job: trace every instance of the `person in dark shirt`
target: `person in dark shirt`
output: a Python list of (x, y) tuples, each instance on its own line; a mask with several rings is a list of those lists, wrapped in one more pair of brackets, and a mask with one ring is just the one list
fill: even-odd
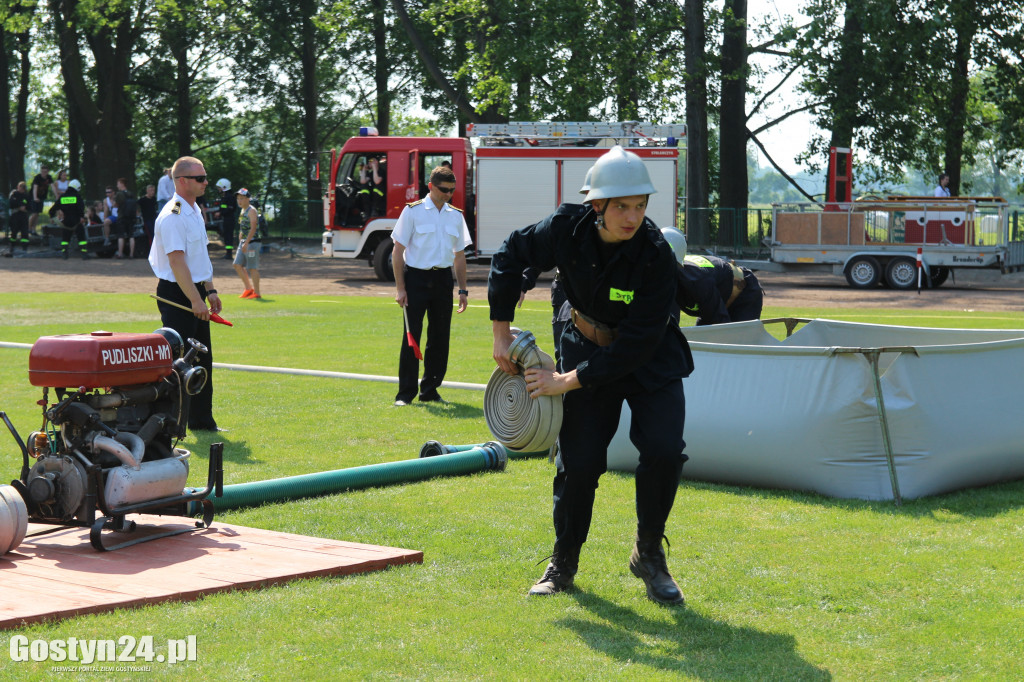
[(8, 219), (10, 229), (9, 250), (5, 255), (9, 257), (14, 255), (16, 245), (21, 245), (23, 250), (27, 250), (29, 239), (29, 208), (30, 200), (26, 183), (22, 180), (9, 195), (9, 207), (10, 215)]
[(571, 308), (571, 324), (561, 335), (556, 370), (538, 368), (525, 371), (526, 387), (531, 397), (562, 394), (563, 412), (554, 488), (554, 552), (542, 578), (530, 589), (530, 595), (549, 595), (573, 588), (581, 549), (588, 536), (598, 481), (607, 468), (607, 449), (617, 429), (623, 403), (629, 404), (631, 415), (630, 439), (640, 452), (636, 476), (637, 535), (628, 568), (644, 582), (649, 599), (665, 604), (682, 604), (684, 597), (668, 569), (662, 541), (685, 461), (683, 431), (685, 408), (682, 380), (692, 369), (692, 356), (678, 324), (673, 319), (676, 264), (671, 250), (654, 224), (644, 218), (649, 194), (656, 192), (641, 158), (616, 145), (594, 164), (586, 206), (566, 205), (541, 222), (512, 233), (492, 259), (488, 290), (494, 342), (493, 357), (502, 370), (513, 375), (519, 371), (507, 355), (513, 339), (510, 328), (526, 268), (558, 269), (559, 279)]
[(38, 215), (42, 213), (44, 204), (48, 197), (53, 180), (46, 165), (42, 165), (39, 173), (33, 179), (30, 190), (29, 219), (28, 227), (30, 232), (34, 232), (38, 219)]
[(155, 221), (159, 211), (163, 207), (158, 202), (156, 195), (156, 186), (152, 184), (146, 186), (146, 194), (138, 199), (138, 205), (143, 221), (143, 227), (145, 235), (145, 244), (142, 245), (142, 255), (148, 257), (149, 248), (152, 243), (153, 239)]

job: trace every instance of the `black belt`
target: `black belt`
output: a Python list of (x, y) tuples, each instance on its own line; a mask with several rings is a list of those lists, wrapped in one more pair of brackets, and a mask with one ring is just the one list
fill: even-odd
[(406, 265), (406, 268), (410, 270), (415, 270), (425, 272), (437, 271), (442, 270), (450, 270), (452, 266), (435, 266), (428, 268), (417, 268), (410, 266)]

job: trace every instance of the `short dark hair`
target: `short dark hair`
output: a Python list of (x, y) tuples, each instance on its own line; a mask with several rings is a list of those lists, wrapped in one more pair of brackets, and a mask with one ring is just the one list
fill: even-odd
[(456, 177), (452, 169), (444, 166), (436, 166), (431, 172), (429, 181), (432, 185), (436, 185), (438, 182), (447, 181), (454, 183), (457, 181)]
[(942, 179), (948, 179), (949, 177), (948, 173), (943, 172), (939, 174), (938, 180), (941, 184)]

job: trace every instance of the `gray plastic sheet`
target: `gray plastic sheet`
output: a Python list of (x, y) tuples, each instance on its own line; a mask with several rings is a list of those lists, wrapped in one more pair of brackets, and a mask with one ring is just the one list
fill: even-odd
[[(694, 354), (695, 370), (684, 382), (686, 398), (684, 478), (757, 487), (813, 491), (832, 497), (876, 500), (909, 499), (1024, 477), (1024, 330), (932, 329), (813, 320), (782, 342), (774, 338), (759, 321), (685, 329)], [(625, 405), (619, 427), (609, 449), (609, 469), (635, 471), (638, 453), (628, 438), (630, 413)], [(872, 353), (877, 360), (879, 403)], [(887, 452), (883, 429), (887, 428), (891, 452)]]

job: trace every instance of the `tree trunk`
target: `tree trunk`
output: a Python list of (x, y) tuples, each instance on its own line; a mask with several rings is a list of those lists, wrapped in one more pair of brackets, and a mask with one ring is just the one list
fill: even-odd
[[(831, 108), (831, 132), (830, 147), (852, 148), (854, 134), (858, 125), (858, 105), (860, 97), (860, 84), (859, 69), (845, 68), (841, 65), (861, 64), (863, 57), (863, 32), (855, 0), (848, 0), (845, 11), (845, 17), (839, 53), (840, 65), (833, 73), (835, 85), (833, 102)], [(832, 178), (832, 157), (829, 153), (827, 164), (828, 171), (827, 178)], [(826, 192), (827, 199), (835, 201), (830, 188)]]
[(127, 92), (133, 48), (138, 35), (127, 14), (108, 17), (112, 22), (103, 28), (83, 29), (84, 36), (94, 56), (96, 72), (103, 75), (95, 82), (86, 78), (84, 64), (80, 50), (82, 25), (75, 19), (77, 0), (49, 0), (59, 50), (63, 87), (69, 109), (69, 120), (81, 136), (83, 151), (81, 169), (85, 196), (99, 196), (104, 185), (111, 184), (120, 176), (134, 186), (135, 149), (131, 139), (132, 111)]
[(949, 107), (946, 115), (944, 157), (945, 171), (949, 176), (949, 188), (951, 196), (959, 196), (961, 187), (962, 160), (970, 85), (969, 67), (972, 43), (977, 30), (977, 25), (969, 21), (961, 21), (957, 24), (963, 27), (957, 34), (954, 58), (954, 66), (951, 75)]
[(187, 32), (179, 24), (178, 29), (166, 38), (166, 42), (169, 46), (175, 65), (175, 89), (176, 93), (175, 112), (175, 137), (177, 152), (176, 158), (192, 155), (193, 147), (193, 120), (191, 96), (191, 82), (188, 58), (188, 45)]
[(721, 213), (717, 244), (724, 246), (737, 246), (746, 242), (746, 212), (748, 197), (745, 100), (747, 75), (746, 12), (746, 0), (726, 0), (722, 48), (722, 77), (720, 115), (720, 161), (719, 202)]
[[(302, 88), (304, 143), (307, 161), (319, 151), (318, 118), (318, 89), (316, 50), (316, 28), (312, 20), (315, 13), (315, 6), (310, 0), (305, 0), (302, 23)], [(307, 174), (307, 201), (318, 201), (322, 198), (320, 181)], [(319, 223), (319, 214), (315, 210), (309, 212), (309, 221), (311, 227)]]
[(709, 197), (709, 166), (707, 109), (708, 105), (704, 0), (687, 0), (685, 4), (685, 74), (687, 140), (686, 175), (686, 204), (685, 225), (688, 239), (691, 243), (705, 245), (710, 243), (710, 223), (707, 209)]
[(614, 25), (619, 38), (615, 43), (618, 53), (614, 58), (618, 68), (618, 73), (614, 73), (616, 108), (619, 121), (636, 120), (639, 116), (639, 91), (636, 80), (647, 75), (638, 62), (638, 50), (636, 45), (637, 25), (638, 20), (635, 0), (617, 0), (619, 15)]
[(5, 198), (18, 182), (23, 180), (26, 149), (27, 129), (26, 119), (29, 94), (30, 59), (28, 33), (8, 34), (0, 25), (0, 102), (12, 102), (8, 74), (12, 73), (11, 54), (7, 50), (8, 42), (17, 46), (18, 60), (18, 88), (13, 122), (9, 105), (0, 107), (0, 178), (0, 188)]
[(387, 0), (372, 0), (372, 28), (374, 43), (375, 67), (374, 77), (376, 92), (376, 126), (380, 136), (390, 135), (391, 94), (389, 81), (390, 73), (390, 62), (386, 44), (387, 30), (385, 19)]

